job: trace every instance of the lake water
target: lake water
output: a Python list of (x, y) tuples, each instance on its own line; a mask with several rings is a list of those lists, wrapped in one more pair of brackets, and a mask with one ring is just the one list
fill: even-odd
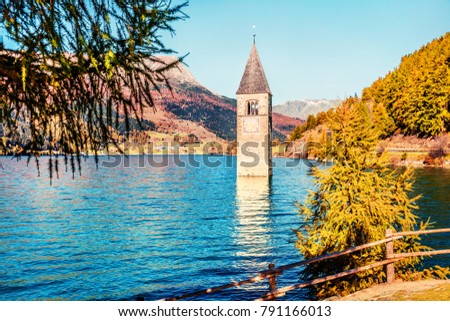
[[(1, 156), (0, 179), (0, 300), (133, 300), (142, 295), (147, 300), (155, 300), (247, 278), (266, 268), (270, 262), (280, 265), (302, 260), (295, 247), (295, 234), (291, 231), (299, 226), (295, 200), (303, 201), (312, 185), (306, 166), (301, 163), (294, 167), (286, 167), (293, 160), (277, 159), (272, 180), (236, 178), (235, 158), (223, 156), (207, 159), (215, 165), (206, 166), (203, 156), (179, 156), (186, 166), (180, 168), (180, 162), (172, 156), (155, 156), (153, 167), (138, 157), (131, 157), (120, 164), (102, 157), (98, 170), (92, 158), (84, 161), (81, 178), (62, 171), (50, 187), (45, 161), (41, 164), (42, 177), (38, 177), (34, 162), (26, 167), (26, 160), (17, 161)], [(450, 169), (419, 169), (417, 173), (416, 191), (425, 195), (420, 202), (420, 216), (425, 217), (431, 216), (437, 227), (450, 227)], [(216, 295), (198, 297), (202, 300), (253, 300), (268, 289), (267, 282), (257, 284), (224, 291)], [(450, 248), (449, 235), (424, 236), (424, 242), (438, 248)], [(296, 283), (298, 279), (295, 270), (284, 274), (278, 281), (279, 286)], [(426, 266), (433, 264), (450, 265), (450, 256), (441, 256), (425, 262)], [(282, 300), (305, 299), (305, 292), (300, 290), (289, 294)], [(200, 165), (193, 164), (196, 159)]]

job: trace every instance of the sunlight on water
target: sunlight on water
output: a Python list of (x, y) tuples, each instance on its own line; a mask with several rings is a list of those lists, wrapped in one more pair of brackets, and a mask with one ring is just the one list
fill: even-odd
[[(265, 256), (270, 249), (270, 237), (271, 233), (269, 216), (270, 216), (269, 178), (261, 177), (236, 177), (236, 196), (237, 206), (236, 215), (237, 219), (236, 230), (234, 234), (234, 239), (238, 249), (241, 250), (235, 254), (240, 257), (249, 258), (248, 266), (252, 266), (256, 263), (251, 259)], [(268, 267), (262, 266), (257, 265), (256, 269), (264, 269)]]
[[(81, 177), (62, 172), (50, 187), (45, 168), (41, 169), (43, 175), (39, 178), (33, 162), (27, 168), (25, 160), (18, 161), (2, 157), (0, 207), (0, 300), (134, 300), (138, 296), (144, 296), (146, 300), (155, 300), (251, 277), (273, 262), (278, 266), (302, 259), (295, 248), (295, 235), (291, 230), (298, 227), (300, 221), (295, 204), (296, 200), (302, 201), (313, 186), (304, 164), (287, 169), (285, 159), (276, 159), (273, 179), (236, 178), (235, 157), (216, 157), (210, 160), (221, 160), (221, 166), (214, 168), (205, 166), (203, 161), (198, 168), (187, 163), (185, 167), (177, 167), (170, 156), (158, 156), (160, 162), (167, 161), (167, 166), (160, 167), (142, 166), (138, 157), (130, 157), (128, 162), (113, 168), (99, 167), (98, 171), (92, 158), (84, 162)], [(422, 216), (431, 216), (437, 227), (450, 227), (449, 192), (450, 170), (425, 169), (417, 171), (417, 192), (425, 195), (420, 202)], [(206, 300), (250, 300), (256, 298), (268, 289), (267, 281), (197, 299)], [(297, 271), (287, 271), (278, 281), (279, 287), (298, 282)], [(437, 237), (424, 237), (424, 241), (450, 248), (447, 234)], [(298, 291), (283, 298), (289, 300), (304, 298), (304, 292)], [(449, 264), (448, 258), (435, 258), (430, 264)]]

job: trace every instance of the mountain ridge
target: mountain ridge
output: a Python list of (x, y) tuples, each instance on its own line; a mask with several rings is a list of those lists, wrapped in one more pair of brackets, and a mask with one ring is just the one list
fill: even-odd
[(343, 101), (340, 99), (298, 99), (288, 101), (282, 104), (279, 104), (273, 107), (273, 111), (282, 114), (286, 116), (299, 118), (305, 120), (307, 119), (309, 115), (315, 115), (321, 112), (325, 112), (341, 103)]
[[(217, 139), (236, 140), (236, 99), (227, 97), (213, 92), (197, 81), (195, 77), (183, 63), (165, 72), (170, 87), (162, 86), (159, 93), (154, 89), (152, 93), (155, 98), (156, 112), (150, 111), (144, 112), (144, 119), (154, 123), (156, 131), (171, 134), (183, 133), (196, 135), (201, 140), (212, 140)], [(274, 112), (273, 117), (273, 128), (274, 138), (285, 139), (298, 124), (303, 124), (303, 120)], [(165, 63), (169, 63), (174, 57), (167, 56), (160, 59)]]

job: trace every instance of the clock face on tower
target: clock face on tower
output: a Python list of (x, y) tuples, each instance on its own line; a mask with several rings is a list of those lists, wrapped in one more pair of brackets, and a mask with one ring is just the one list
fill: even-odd
[(243, 120), (243, 133), (259, 133), (260, 129), (259, 122), (259, 117), (244, 117)]

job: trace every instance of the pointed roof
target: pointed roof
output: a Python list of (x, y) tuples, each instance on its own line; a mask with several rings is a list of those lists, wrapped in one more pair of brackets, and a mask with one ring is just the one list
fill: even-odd
[(267, 93), (272, 94), (269, 87), (258, 53), (255, 44), (253, 44), (249, 58), (242, 78), (238, 89), (236, 94), (246, 94)]

